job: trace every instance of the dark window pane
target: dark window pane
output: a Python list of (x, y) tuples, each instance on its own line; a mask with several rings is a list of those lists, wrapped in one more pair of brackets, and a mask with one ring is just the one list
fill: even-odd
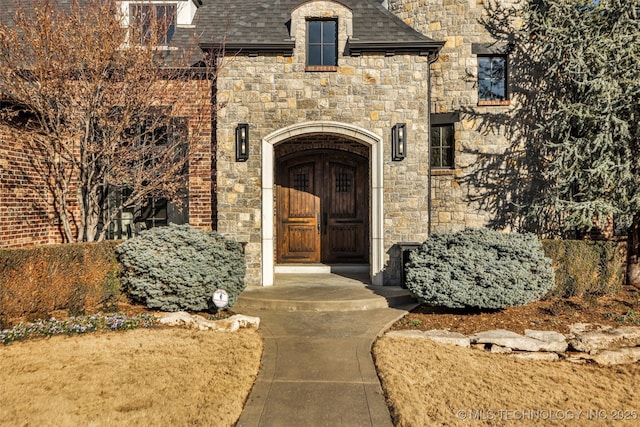
[(131, 22), (135, 29), (139, 32), (140, 42), (144, 42), (148, 41), (150, 37), (151, 15), (151, 8), (147, 5), (132, 5), (130, 10), (131, 16)]
[(438, 126), (439, 127), (432, 127), (431, 134), (431, 143), (432, 147), (436, 147), (439, 146), (439, 142), (441, 137), (441, 130), (442, 128)]
[(322, 40), (321, 36), (322, 32), (322, 21), (308, 21), (308, 43), (320, 43)]
[(167, 28), (167, 29), (164, 42), (167, 44), (170, 42), (175, 32), (175, 27), (176, 26), (172, 25)]
[(331, 45), (325, 45), (323, 48), (323, 59), (322, 61), (323, 65), (335, 65), (337, 64), (336, 59), (335, 46)]
[(507, 68), (506, 58), (502, 56), (488, 57), (478, 57), (478, 95), (480, 100), (503, 100), (507, 99), (506, 92), (506, 66)]
[(498, 99), (500, 100), (505, 99), (505, 91), (504, 80), (500, 80), (496, 81), (492, 88), (492, 95), (493, 99)]
[(505, 63), (505, 62), (504, 58), (492, 58), (491, 65), (491, 77), (494, 79), (504, 79)]
[(320, 45), (317, 45), (313, 46), (309, 46), (308, 51), (308, 65), (317, 66), (322, 65), (322, 59), (321, 55), (322, 49)]
[(312, 66), (333, 66), (337, 65), (337, 35), (336, 31), (337, 25), (337, 21), (330, 21), (318, 20), (316, 21), (307, 21), (307, 65)]
[(130, 5), (131, 24), (139, 31), (140, 42), (144, 43), (150, 41), (154, 32), (158, 31), (158, 43), (168, 44), (175, 33), (177, 10), (175, 5), (157, 5), (153, 7), (149, 5)]
[(448, 148), (452, 146), (453, 144), (453, 126), (443, 126), (441, 127), (442, 137), (442, 146)]
[(435, 126), (431, 127), (431, 159), (430, 163), (432, 167), (439, 168), (450, 168), (454, 166), (454, 129), (452, 123), (451, 125)]
[(484, 100), (491, 99), (491, 81), (489, 80), (482, 80), (478, 81), (478, 93), (479, 99)]
[(481, 79), (485, 79), (490, 78), (491, 74), (491, 63), (490, 58), (484, 57), (479, 57), (478, 60), (478, 78)]
[(336, 22), (334, 21), (324, 21), (322, 22), (323, 30), (322, 41), (325, 43), (335, 43), (336, 35)]
[(432, 154), (431, 162), (431, 166), (434, 167), (440, 167), (441, 165), (441, 149), (439, 148), (432, 148), (431, 156)]
[(447, 156), (445, 160), (443, 162), (443, 166), (450, 167), (448, 168), (453, 168), (454, 166), (454, 149), (451, 145), (446, 151)]
[(176, 18), (177, 17), (176, 6), (172, 5), (167, 6), (159, 6), (161, 9), (159, 14), (158, 12), (158, 19), (161, 31), (164, 36), (163, 42), (167, 44), (170, 42), (175, 32)]

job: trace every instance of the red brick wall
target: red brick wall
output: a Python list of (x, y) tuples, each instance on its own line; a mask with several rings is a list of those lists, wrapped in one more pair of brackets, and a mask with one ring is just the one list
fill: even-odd
[[(0, 248), (59, 243), (64, 240), (56, 223), (50, 198), (44, 181), (36, 172), (30, 161), (30, 153), (11, 136), (6, 128), (0, 127)], [(191, 141), (189, 156), (189, 223), (197, 228), (212, 229), (212, 189), (215, 173), (212, 173), (212, 153), (213, 148), (211, 122), (211, 82), (206, 80), (193, 80), (186, 87), (181, 84), (179, 92), (165, 97), (165, 102), (176, 102), (178, 115), (189, 118), (188, 122)], [(202, 109), (206, 114), (199, 114)]]
[(16, 139), (11, 137), (6, 128), (0, 127), (0, 247), (14, 247), (52, 243), (60, 240), (58, 229), (53, 223), (53, 212), (47, 202), (47, 192), (45, 183), (37, 174), (31, 163), (31, 158), (25, 149)]
[(189, 151), (189, 222), (192, 226), (203, 229), (212, 229), (212, 182), (212, 154), (214, 150), (214, 145), (212, 141), (211, 100), (211, 81), (205, 80), (193, 80), (187, 85), (181, 84), (176, 115), (189, 118), (189, 130), (191, 143)]

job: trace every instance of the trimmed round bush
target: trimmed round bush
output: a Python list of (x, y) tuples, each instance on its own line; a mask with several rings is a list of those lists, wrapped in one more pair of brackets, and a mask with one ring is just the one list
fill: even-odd
[(532, 234), (505, 233), (484, 229), (466, 229), (462, 231), (434, 234), (417, 249), (410, 254), (410, 260), (406, 266), (406, 283), (408, 288), (419, 300), (430, 305), (458, 308), (500, 309), (510, 306), (522, 305), (543, 298), (554, 286), (554, 273), (550, 259), (546, 257), (540, 241)]
[(244, 279), (245, 269), (243, 249), (240, 243), (225, 238), (214, 232), (199, 230), (187, 225), (171, 225), (167, 227), (157, 227), (143, 232), (138, 236), (119, 245), (116, 249), (123, 268), (122, 282), (129, 295), (149, 308), (167, 311), (177, 311), (186, 310), (197, 311), (209, 309), (216, 310), (211, 298), (215, 289), (223, 289), (229, 294), (229, 303), (228, 307), (232, 307), (245, 287)]

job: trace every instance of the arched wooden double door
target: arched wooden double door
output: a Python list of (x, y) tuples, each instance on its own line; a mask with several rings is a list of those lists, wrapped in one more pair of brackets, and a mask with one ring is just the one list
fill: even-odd
[(358, 155), (339, 151), (314, 151), (310, 153), (294, 155), (280, 160), (277, 166), (276, 181), (277, 263), (358, 263), (367, 264), (369, 260), (368, 189), (368, 159)]

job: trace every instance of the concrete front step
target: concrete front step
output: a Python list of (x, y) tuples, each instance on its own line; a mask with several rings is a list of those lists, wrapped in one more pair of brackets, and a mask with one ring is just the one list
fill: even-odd
[(368, 310), (391, 307), (401, 307), (405, 308), (416, 303), (414, 297), (405, 289), (394, 286), (374, 286), (369, 284), (367, 276), (360, 274), (345, 275), (331, 274), (281, 274), (276, 276), (276, 282), (274, 286), (268, 287), (248, 287), (241, 295), (232, 310), (236, 312), (263, 310), (294, 311), (347, 311)]

